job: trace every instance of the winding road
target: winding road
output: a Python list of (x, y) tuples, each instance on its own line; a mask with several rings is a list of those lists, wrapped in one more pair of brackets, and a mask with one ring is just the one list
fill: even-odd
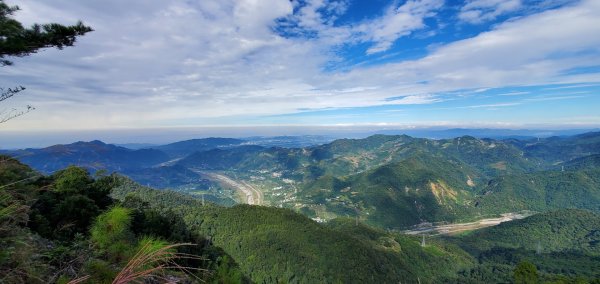
[(237, 181), (225, 175), (218, 173), (214, 172), (198, 171), (194, 171), (205, 176), (209, 179), (213, 180), (226, 185), (242, 193), (242, 195), (246, 197), (246, 203), (252, 205), (262, 205), (264, 200), (262, 192), (251, 185), (244, 181)]

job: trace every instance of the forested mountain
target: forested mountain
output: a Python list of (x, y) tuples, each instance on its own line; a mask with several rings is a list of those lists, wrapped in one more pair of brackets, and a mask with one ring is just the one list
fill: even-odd
[(195, 152), (199, 152), (224, 147), (229, 147), (238, 146), (244, 142), (244, 140), (229, 138), (204, 138), (202, 139), (194, 139), (177, 142), (159, 146), (151, 147), (155, 149), (162, 151), (166, 153), (173, 158), (179, 158), (187, 156)]
[[(262, 283), (291, 282), (306, 283), (319, 282), (334, 283), (340, 281), (346, 283), (410, 283), (414, 282), (431, 283), (483, 283), (512, 281), (514, 266), (523, 261), (532, 261), (541, 267), (539, 278), (548, 281), (584, 281), (600, 278), (599, 269), (597, 223), (599, 215), (584, 210), (564, 210), (537, 215), (518, 221), (510, 222), (463, 236), (447, 238), (436, 238), (428, 237), (427, 244), (423, 245), (420, 238), (376, 229), (347, 218), (335, 219), (325, 224), (318, 224), (289, 210), (242, 205), (229, 208), (207, 205), (203, 206), (196, 200), (180, 194), (159, 192), (127, 181), (112, 193), (118, 199), (134, 196), (146, 201), (160, 211), (165, 210), (183, 215), (187, 225), (210, 237), (214, 244), (221, 247), (239, 263), (241, 269), (254, 281)], [(528, 243), (548, 248), (537, 252)], [(572, 262), (580, 265), (575, 269), (569, 269)]]
[(104, 143), (98, 140), (89, 142), (79, 142), (63, 145), (56, 145), (40, 149), (29, 149), (10, 151), (4, 151), (5, 153), (15, 157), (39, 171), (46, 173), (51, 173), (64, 168), (70, 165), (75, 165), (89, 169), (93, 171), (99, 170), (118, 171), (126, 171), (130, 169), (136, 169), (150, 167), (169, 159), (167, 155), (161, 151), (150, 149), (131, 150), (126, 148)]
[(466, 244), (464, 249), (482, 251), (497, 247), (516, 249), (520, 248), (541, 253), (548, 253), (576, 251), (591, 255), (600, 256), (600, 215), (589, 211), (577, 209), (563, 209), (534, 215), (524, 219), (506, 222), (496, 226), (475, 231), (460, 238)]
[(585, 169), (600, 168), (600, 154), (592, 154), (592, 155), (580, 157), (581, 158), (576, 158), (562, 164), (561, 163), (561, 168), (564, 167), (564, 169), (576, 170)]
[[(36, 150), (32, 149), (11, 152), (38, 170), (49, 172), (73, 164), (92, 169), (105, 169), (122, 173), (145, 185), (161, 188), (169, 188), (228, 204), (235, 200), (245, 203), (249, 189), (256, 200), (264, 204), (294, 209), (316, 219), (327, 220), (337, 217), (352, 217), (381, 228), (403, 228), (425, 222), (453, 222), (524, 210), (543, 211), (564, 208), (578, 208), (600, 211), (600, 200), (597, 157), (600, 153), (600, 132), (572, 136), (522, 140), (512, 139), (504, 140), (480, 139), (469, 136), (437, 140), (410, 137), (405, 135), (376, 135), (361, 139), (341, 139), (322, 145), (299, 148), (264, 147), (247, 143), (237, 139), (215, 138), (189, 140), (158, 147), (154, 149), (131, 150), (95, 141), (87, 143), (81, 142)], [(171, 160), (171, 158), (186, 153), (190, 155)], [(169, 151), (170, 157), (160, 150)]]
[(300, 196), (311, 207), (320, 207), (316, 204), (327, 204), (326, 210), (331, 211), (341, 216), (345, 214), (358, 217), (369, 223), (386, 228), (397, 228), (422, 222), (429, 221), (454, 220), (458, 217), (467, 215), (472, 208), (470, 201), (475, 185), (480, 182), (481, 174), (472, 168), (458, 160), (447, 160), (423, 154), (417, 154), (404, 160), (387, 164), (368, 171), (341, 179), (331, 176), (323, 176), (308, 184), (305, 189), (301, 191)]
[(560, 137), (552, 137), (541, 139), (517, 140), (509, 140), (511, 144), (515, 145), (524, 151), (526, 157), (529, 157), (543, 160), (551, 164), (556, 164), (570, 161), (570, 160), (595, 154), (598, 154), (600, 150), (600, 132), (590, 132), (572, 136)]
[[(464, 235), (450, 238), (430, 237), (423, 244), (420, 236), (409, 236), (368, 226), (352, 218), (339, 218), (322, 225), (290, 209), (243, 205), (225, 207), (203, 202), (189, 195), (170, 191), (160, 191), (141, 186), (127, 178), (115, 175), (92, 178), (84, 169), (72, 167), (57, 172), (49, 177), (41, 175), (13, 159), (3, 156), (0, 168), (1, 195), (0, 218), (3, 228), (0, 232), (0, 267), (4, 283), (29, 283), (64, 282), (75, 279), (92, 283), (107, 283), (112, 281), (137, 250), (151, 243), (159, 249), (169, 244), (191, 242), (194, 246), (175, 247), (176, 251), (202, 257), (188, 260), (175, 258), (171, 260), (187, 267), (187, 274), (174, 268), (161, 271), (162, 277), (190, 281), (205, 281), (217, 283), (316, 283), (417, 283), (486, 283), (498, 281), (511, 281), (514, 269), (525, 260), (539, 266), (539, 280), (589, 281), (599, 277), (598, 240), (598, 215), (588, 211), (566, 210), (542, 214)], [(431, 160), (416, 157), (390, 167), (390, 171), (403, 167), (420, 168), (419, 163), (431, 163)], [(385, 169), (379, 169), (364, 175), (377, 180)], [(438, 175), (460, 176), (461, 171), (451, 170)], [(418, 181), (420, 174), (405, 179)], [(389, 178), (375, 184), (385, 184), (394, 178)], [(147, 265), (161, 265), (159, 261)]]
[[(329, 282), (362, 283), (367, 282), (388, 283), (414, 280), (423, 271), (432, 269), (427, 267), (436, 263), (444, 267), (444, 271), (432, 272), (420, 277), (431, 277), (448, 274), (457, 267), (453, 263), (454, 258), (463, 256), (456, 256), (441, 247), (433, 247), (429, 250), (419, 250), (419, 239), (388, 234), (382, 231), (362, 227), (358, 229), (358, 233), (347, 231), (342, 228), (321, 225), (305, 217), (287, 209), (241, 205), (228, 208), (211, 206), (203, 206), (196, 200), (180, 195), (168, 195), (130, 183), (126, 183), (114, 191), (114, 195), (119, 198), (134, 196), (153, 204), (162, 210), (172, 210), (184, 216), (188, 225), (211, 239), (214, 244), (221, 247), (236, 260), (245, 260), (239, 265), (251, 279), (259, 283), (296, 282), (304, 283), (321, 282)], [(411, 258), (423, 260), (421, 262), (408, 262)]]
[(523, 210), (545, 211), (553, 209), (566, 208), (576, 208), (587, 209), (600, 212), (600, 168), (589, 168), (584, 170), (550, 171), (543, 171), (525, 174), (507, 175), (490, 180), (475, 199), (476, 206), (485, 212), (509, 212)]
[(455, 243), (470, 253), (476, 260), (473, 266), (469, 269), (459, 272), (458, 283), (473, 282), (495, 283), (506, 282), (511, 282), (514, 268), (519, 263), (531, 263), (539, 272), (536, 283), (589, 283), (587, 279), (597, 279), (593, 283), (597, 283), (600, 273), (600, 215), (584, 210), (566, 209), (539, 214), (520, 220), (503, 223), (497, 226), (478, 230), (461, 236), (446, 238), (450, 242)]
[(228, 169), (234, 167), (238, 167), (238, 164), (253, 158), (258, 153), (262, 152), (265, 149), (261, 146), (251, 145), (249, 146), (242, 146), (229, 149), (213, 149), (205, 151), (199, 151), (195, 152), (181, 160), (177, 164), (200, 169)]

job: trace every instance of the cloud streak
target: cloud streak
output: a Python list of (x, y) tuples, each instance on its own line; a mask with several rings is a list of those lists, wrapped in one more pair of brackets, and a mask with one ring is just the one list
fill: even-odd
[[(223, 123), (244, 124), (246, 118), (295, 113), (303, 109), (352, 108), (387, 105), (412, 105), (440, 103), (452, 98), (442, 93), (465, 89), (551, 84), (600, 82), (599, 74), (563, 74), (566, 69), (600, 65), (600, 3), (592, 0), (534, 14), (495, 25), (492, 29), (462, 40), (441, 43), (420, 58), (401, 61), (385, 60), (375, 65), (357, 66), (345, 71), (332, 71), (325, 68), (344, 59), (339, 49), (362, 47), (359, 52), (366, 56), (392, 53), (394, 43), (428, 27), (427, 20), (436, 18), (444, 7), (441, 0), (410, 0), (401, 4), (395, 2), (384, 8), (380, 14), (349, 23), (337, 23), (352, 5), (349, 1), (312, 0), (302, 4), (285, 0), (161, 1), (155, 0), (57, 1), (24, 0), (18, 3), (22, 9), (17, 15), (24, 22), (61, 22), (69, 24), (81, 18), (97, 30), (82, 38), (75, 47), (61, 51), (48, 50), (32, 56), (15, 60), (16, 66), (1, 69), (0, 86), (20, 84), (28, 87), (27, 94), (10, 102), (15, 105), (32, 104), (39, 110), (6, 126), (7, 129), (58, 129), (167, 126), (185, 124), (201, 125), (222, 119)], [(479, 14), (480, 21), (492, 19), (508, 8), (497, 5), (486, 6), (471, 0), (460, 10), (487, 9)]]

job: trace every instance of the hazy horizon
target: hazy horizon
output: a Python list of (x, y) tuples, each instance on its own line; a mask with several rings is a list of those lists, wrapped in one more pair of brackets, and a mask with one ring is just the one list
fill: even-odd
[(93, 130), (41, 131), (3, 131), (0, 143), (0, 149), (10, 149), (41, 148), (58, 144), (68, 144), (80, 141), (89, 141), (98, 140), (111, 144), (152, 144), (156, 145), (165, 144), (186, 140), (213, 137), (236, 138), (246, 138), (260, 136), (266, 137), (281, 136), (305, 136), (310, 135), (331, 137), (335, 139), (346, 138), (362, 138), (375, 134), (405, 134), (416, 137), (425, 138), (447, 138), (455, 136), (454, 133), (464, 133), (484, 137), (488, 134), (493, 137), (516, 136), (544, 137), (576, 134), (600, 130), (600, 128), (594, 127), (525, 127), (518, 128), (498, 127), (427, 126), (402, 127), (365, 125), (367, 126), (266, 126), (244, 127), (200, 127), (148, 129), (115, 129)]

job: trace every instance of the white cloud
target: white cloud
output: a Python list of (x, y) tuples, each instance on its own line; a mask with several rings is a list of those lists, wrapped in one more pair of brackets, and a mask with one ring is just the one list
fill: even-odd
[(511, 92), (499, 94), (497, 95), (501, 96), (518, 96), (530, 94), (530, 92), (524, 91), (520, 91), (518, 92)]
[[(422, 59), (355, 70), (347, 77), (348, 82), (360, 82), (362, 78), (370, 78), (370, 84), (375, 77), (382, 84), (411, 86), (425, 92), (430, 92), (468, 88), (478, 88), (557, 83), (566, 81), (572, 82), (599, 81), (598, 74), (590, 74), (579, 76), (564, 76), (563, 72), (577, 67), (596, 66), (600, 64), (600, 36), (600, 19), (596, 16), (600, 11), (600, 1), (582, 1), (578, 6), (548, 11), (498, 25), (493, 30), (482, 33), (474, 37), (441, 46)], [(427, 85), (417, 85), (412, 82), (428, 81)]]
[[(575, 5), (528, 16), (498, 25), (494, 29), (471, 38), (439, 46), (422, 59), (382, 64), (372, 67), (358, 67), (346, 72), (323, 71), (323, 66), (336, 60), (335, 47), (358, 42), (374, 43), (369, 52), (384, 50), (397, 39), (423, 27), (423, 19), (433, 16), (441, 1), (409, 1), (403, 5), (390, 8), (381, 17), (365, 20), (356, 25), (334, 26), (332, 18), (346, 10), (344, 1), (314, 0), (291, 16), (293, 5), (288, 0), (220, 1), (160, 1), (156, 0), (104, 1), (24, 0), (18, 3), (24, 9), (16, 15), (25, 21), (71, 23), (81, 18), (97, 30), (81, 38), (76, 47), (59, 50), (47, 50), (33, 56), (17, 59), (14, 66), (0, 69), (0, 86), (25, 85), (29, 89), (9, 103), (16, 105), (34, 104), (38, 110), (2, 126), (6, 129), (44, 129), (138, 127), (216, 123), (245, 123), (247, 117), (291, 113), (304, 109), (374, 106), (388, 104), (426, 104), (448, 99), (435, 93), (455, 90), (556, 83), (599, 82), (598, 74), (563, 75), (563, 71), (578, 67), (600, 65), (600, 1), (590, 0)], [(315, 32), (316, 36), (286, 37), (273, 31), (275, 20), (282, 17), (297, 25), (289, 28)], [(391, 96), (402, 99), (388, 101)], [(335, 11), (324, 15), (321, 11)]]
[[(370, 54), (379, 53), (388, 50), (397, 39), (409, 35), (415, 31), (426, 28), (424, 20), (435, 16), (437, 10), (443, 6), (445, 0), (410, 0), (400, 5), (395, 2), (388, 6), (380, 17), (365, 19), (357, 24), (348, 24), (340, 26), (334, 25), (334, 21), (347, 9), (348, 4), (344, 1), (310, 0), (307, 4), (299, 8), (299, 12), (287, 18), (292, 23), (297, 24), (297, 28), (291, 30), (297, 32), (313, 32), (317, 34), (320, 41), (328, 45), (332, 46), (350, 43), (366, 42), (373, 44), (365, 53)], [(320, 10), (325, 10), (329, 12), (323, 14)]]
[(372, 21), (370, 21), (358, 26), (355, 30), (363, 34), (365, 38), (375, 43), (367, 50), (367, 54), (372, 54), (388, 50), (398, 38), (411, 34), (413, 31), (425, 28), (424, 19), (435, 15), (435, 11), (443, 6), (444, 0), (410, 0), (397, 8), (393, 5), (388, 8), (383, 16)]
[(459, 19), (474, 24), (480, 23), (493, 20), (500, 16), (520, 9), (523, 5), (521, 0), (469, 0), (461, 9), (459, 15)]

